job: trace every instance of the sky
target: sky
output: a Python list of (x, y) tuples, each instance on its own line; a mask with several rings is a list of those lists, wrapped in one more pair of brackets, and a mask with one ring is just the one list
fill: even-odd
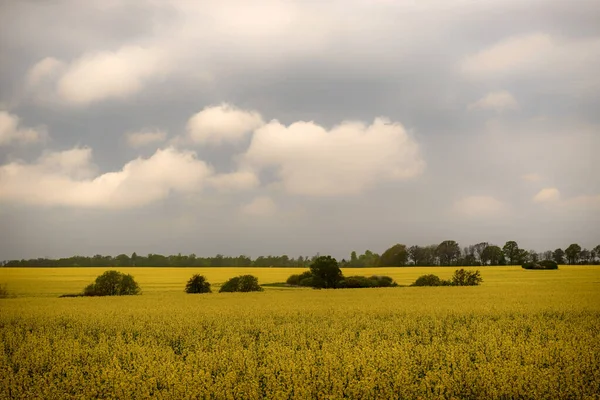
[(427, 245), (451, 239), (464, 246), (484, 241), (501, 245), (515, 239), (522, 248), (542, 251), (577, 243), (588, 249), (600, 244), (600, 164), (594, 159), (600, 146), (600, 5), (596, 0), (421, 0), (241, 1), (133, 0), (0, 0), (0, 259), (130, 254), (265, 255), (311, 256), (317, 253), (347, 258), (352, 250), (381, 252), (397, 243)]

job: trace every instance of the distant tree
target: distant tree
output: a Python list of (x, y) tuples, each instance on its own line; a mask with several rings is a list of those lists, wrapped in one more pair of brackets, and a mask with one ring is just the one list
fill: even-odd
[(553, 252), (550, 250), (544, 251), (542, 259), (545, 260), (552, 260), (553, 256)]
[(565, 250), (565, 254), (567, 258), (568, 263), (572, 265), (577, 263), (579, 261), (580, 255), (582, 249), (581, 248), (578, 244), (572, 244)]
[(356, 267), (358, 263), (358, 259), (356, 251), (352, 251), (351, 254), (350, 262), (350, 266), (355, 267)]
[(139, 285), (134, 280), (133, 276), (112, 270), (105, 272), (96, 278), (95, 282), (87, 286), (84, 290), (84, 295), (89, 296), (99, 296), (132, 295), (136, 295), (140, 293)]
[(510, 265), (517, 265), (521, 256), (522, 253), (521, 253), (517, 243), (514, 241), (507, 241), (503, 248), (504, 255)]
[(534, 262), (535, 263), (539, 261), (539, 257), (538, 253), (534, 250), (529, 250), (528, 253), (527, 257), (528, 261)]
[(204, 276), (196, 274), (191, 277), (187, 283), (185, 288), (185, 292), (189, 294), (206, 293), (211, 293), (211, 286)]
[(483, 265), (500, 265), (503, 258), (503, 253), (502, 249), (498, 246), (494, 245), (488, 245), (482, 252), (481, 260)]
[(343, 278), (342, 272), (337, 263), (336, 259), (330, 256), (320, 256), (313, 261), (310, 267), (310, 270), (313, 276), (313, 282), (315, 286), (325, 288), (336, 288), (337, 285)]
[(456, 262), (459, 258), (461, 254), (460, 248), (457, 242), (450, 240), (446, 240), (439, 244), (436, 250), (436, 254), (440, 259), (440, 265), (451, 265)]
[(580, 255), (580, 261), (583, 265), (587, 265), (590, 264), (591, 258), (591, 252), (585, 248), (581, 250)]
[(137, 264), (136, 265), (137, 260), (137, 256), (136, 252), (133, 252), (131, 256), (131, 260), (132, 266), (136, 266)]
[(565, 253), (561, 248), (557, 248), (553, 253), (552, 256), (552, 260), (556, 262), (558, 264), (564, 264), (565, 262)]
[(381, 256), (379, 260), (379, 265), (383, 267), (394, 266), (405, 266), (408, 260), (409, 254), (405, 245), (403, 244), (396, 244), (385, 251)]
[(481, 276), (479, 271), (471, 271), (463, 269), (455, 270), (452, 280), (452, 285), (457, 286), (475, 286), (480, 284), (483, 280)]
[(594, 259), (598, 258), (600, 262), (600, 245), (598, 245), (593, 249), (594, 255), (595, 253)]
[(477, 244), (476, 244), (472, 247), (474, 247), (474, 251), (478, 259), (482, 265), (485, 265), (484, 258), (483, 254), (484, 254), (486, 248), (490, 246), (488, 242), (482, 242)]

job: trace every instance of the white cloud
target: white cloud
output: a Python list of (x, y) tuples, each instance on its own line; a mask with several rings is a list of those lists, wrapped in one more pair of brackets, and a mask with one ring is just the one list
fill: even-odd
[(556, 46), (554, 40), (547, 34), (537, 33), (533, 34), (511, 37), (506, 39), (494, 45), (489, 48), (467, 57), (462, 63), (462, 69), (466, 74), (477, 75), (504, 72), (523, 69), (537, 69), (543, 65), (541, 61), (549, 56)]
[(392, 123), (383, 118), (378, 118), (369, 126), (359, 122), (345, 122), (328, 130), (312, 122), (296, 122), (286, 127), (275, 120), (255, 130), (249, 149), (241, 158), (242, 165), (260, 170), (265, 168), (274, 167), (280, 177), (282, 185), (289, 193), (313, 196), (324, 196), (357, 194), (380, 181), (395, 181), (413, 178), (424, 172), (425, 164), (421, 157), (418, 143), (407, 134), (403, 126), (398, 123)]
[(166, 140), (167, 134), (163, 131), (158, 130), (156, 131), (147, 131), (133, 132), (126, 134), (126, 138), (128, 145), (134, 148), (137, 148), (145, 146), (156, 143), (160, 143)]
[(273, 214), (277, 209), (276, 205), (271, 198), (266, 196), (262, 196), (256, 198), (251, 202), (245, 205), (241, 208), (242, 213), (249, 215), (258, 216), (265, 216)]
[(55, 58), (51, 57), (46, 57), (37, 63), (28, 71), (26, 80), (29, 87), (34, 87), (38, 85), (43, 81), (56, 75), (58, 71), (59, 71), (65, 67), (65, 64), (61, 61)]
[(200, 190), (212, 171), (203, 161), (197, 159), (195, 153), (168, 148), (157, 152), (147, 159), (139, 158), (128, 163), (119, 171), (106, 173), (93, 177), (94, 168), (91, 162), (91, 149), (74, 149), (63, 152), (48, 153), (33, 164), (14, 162), (0, 167), (0, 200), (21, 203), (51, 206), (65, 206), (115, 209), (142, 206), (166, 198), (172, 192), (188, 193)]
[(218, 174), (210, 177), (206, 183), (221, 191), (232, 191), (252, 189), (258, 186), (260, 182), (257, 176), (252, 171), (240, 171), (236, 172), (223, 174)]
[(0, 111), (0, 146), (6, 145), (14, 143), (25, 144), (35, 143), (41, 141), (45, 138), (46, 134), (44, 130), (40, 128), (35, 129), (20, 126), (20, 120), (18, 116), (4, 111)]
[(77, 105), (84, 105), (112, 98), (125, 98), (140, 91), (148, 80), (166, 71), (167, 65), (164, 55), (160, 49), (154, 48), (146, 48), (138, 46), (125, 46), (115, 51), (108, 51), (89, 53), (85, 54), (68, 65), (67, 69), (57, 82), (58, 95), (66, 102)]
[(536, 194), (533, 198), (533, 202), (538, 203), (551, 203), (556, 202), (560, 200), (560, 191), (556, 188), (544, 188)]
[(486, 218), (503, 216), (507, 210), (506, 206), (500, 201), (490, 196), (467, 196), (454, 203), (454, 210), (459, 213), (466, 216), (479, 218), (484, 217)]
[(501, 41), (492, 46), (477, 53), (468, 56), (460, 63), (460, 68), (465, 75), (477, 79), (488, 79), (520, 76), (528, 79), (528, 83), (544, 80), (543, 92), (564, 92), (579, 96), (586, 94), (596, 96), (600, 85), (600, 75), (596, 73), (600, 67), (600, 38), (571, 39), (539, 33), (510, 37)]
[(518, 103), (511, 93), (505, 90), (487, 93), (487, 95), (475, 102), (470, 104), (467, 109), (474, 110), (472, 109), (494, 110), (498, 112), (509, 109), (514, 109), (518, 108)]
[(537, 173), (528, 173), (530, 174), (525, 174), (521, 176), (521, 179), (528, 182), (538, 182), (542, 180), (542, 176)]
[(259, 113), (252, 111), (247, 111), (239, 109), (226, 103), (216, 106), (207, 107), (190, 118), (187, 125), (187, 130), (189, 138), (193, 141), (199, 143), (219, 144), (225, 142), (238, 142), (247, 134), (259, 127), (264, 123)]

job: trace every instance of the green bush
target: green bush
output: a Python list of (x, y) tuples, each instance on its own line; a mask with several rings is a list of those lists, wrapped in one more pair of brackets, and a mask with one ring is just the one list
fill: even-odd
[(481, 276), (479, 271), (471, 271), (463, 269), (455, 270), (452, 280), (452, 285), (457, 286), (476, 286), (480, 284), (483, 280)]
[(430, 275), (424, 275), (419, 277), (411, 286), (447, 286), (451, 284), (451, 282), (444, 280), (441, 279), (437, 276), (433, 274), (428, 274)]
[(343, 288), (363, 288), (374, 287), (374, 282), (367, 277), (363, 276), (350, 276), (346, 277), (340, 282), (338, 287)]
[(185, 288), (185, 292), (189, 294), (206, 293), (211, 293), (211, 286), (204, 276), (198, 274), (194, 274), (187, 283)]
[(395, 287), (399, 285), (391, 278), (392, 277), (379, 275), (374, 275), (369, 278), (369, 279), (375, 283), (374, 287)]
[(140, 293), (140, 289), (139, 286), (131, 275), (122, 273), (117, 271), (112, 270), (105, 272), (96, 278), (95, 282), (86, 287), (83, 294), (86, 296), (99, 296), (136, 295)]
[(219, 292), (244, 292), (263, 291), (263, 289), (258, 283), (258, 278), (254, 276), (250, 275), (244, 275), (236, 277), (230, 279), (221, 286)]
[(558, 269), (558, 264), (555, 262), (551, 260), (542, 260), (544, 261), (536, 262), (537, 263), (530, 262), (524, 263), (522, 266), (523, 269), (546, 270), (551, 270)]

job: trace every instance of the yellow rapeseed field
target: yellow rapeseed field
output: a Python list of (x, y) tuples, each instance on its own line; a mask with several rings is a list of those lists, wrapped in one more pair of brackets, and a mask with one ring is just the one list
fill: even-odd
[[(0, 269), (0, 279), (17, 298), (0, 299), (0, 398), (46, 399), (137, 398), (292, 399), (417, 399), (421, 398), (516, 399), (600, 399), (600, 267), (562, 267), (556, 271), (526, 271), (517, 267), (479, 268), (485, 281), (478, 287), (405, 287), (377, 289), (319, 290), (269, 287), (264, 293), (183, 294), (184, 284), (193, 273), (203, 273), (215, 286), (243, 272), (257, 275), (260, 283), (281, 282), (299, 269), (266, 268), (262, 269), (124, 268), (119, 271), (133, 274), (143, 290), (142, 296), (91, 298), (57, 298), (58, 294), (78, 292), (106, 269)], [(387, 268), (344, 271), (346, 275), (389, 274), (401, 285), (412, 283), (419, 275), (434, 273), (447, 280), (455, 268)]]

